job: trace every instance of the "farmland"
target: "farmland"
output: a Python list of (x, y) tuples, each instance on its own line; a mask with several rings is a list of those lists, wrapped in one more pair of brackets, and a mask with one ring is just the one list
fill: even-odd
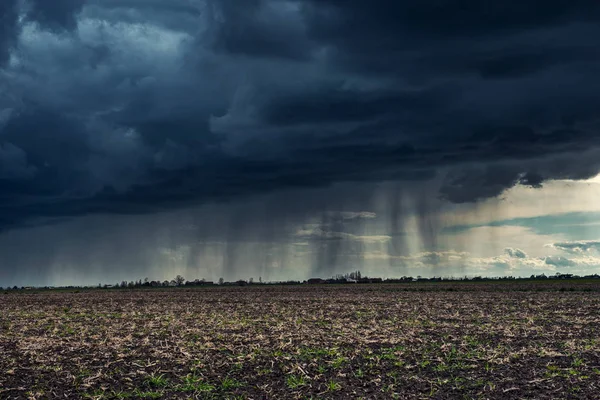
[(261, 286), (185, 289), (57, 291), (0, 293), (0, 399), (80, 398), (99, 399), (125, 398), (272, 399), (363, 398), (367, 399), (546, 398), (595, 398), (600, 390), (600, 284), (580, 282), (543, 283), (412, 285), (347, 285)]

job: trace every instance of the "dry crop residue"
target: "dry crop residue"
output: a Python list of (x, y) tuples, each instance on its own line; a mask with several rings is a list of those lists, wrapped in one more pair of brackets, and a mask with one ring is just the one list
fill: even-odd
[(92, 290), (79, 293), (66, 292), (12, 293), (0, 294), (0, 399), (80, 398), (101, 399), (122, 398), (275, 399), (382, 398), (447, 399), (596, 398), (600, 390), (600, 285), (567, 283), (537, 285), (515, 284), (375, 285), (256, 286), (219, 288), (146, 290)]

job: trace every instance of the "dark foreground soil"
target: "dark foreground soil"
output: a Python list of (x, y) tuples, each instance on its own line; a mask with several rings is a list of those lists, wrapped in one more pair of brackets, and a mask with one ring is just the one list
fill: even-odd
[(600, 288), (595, 284), (553, 284), (558, 286), (515, 284), (465, 285), (366, 285), (279, 287), (256, 287), (152, 290), (22, 293), (0, 293), (0, 399), (82, 398), (99, 399), (125, 398), (260, 399), (406, 399), (600, 399)]

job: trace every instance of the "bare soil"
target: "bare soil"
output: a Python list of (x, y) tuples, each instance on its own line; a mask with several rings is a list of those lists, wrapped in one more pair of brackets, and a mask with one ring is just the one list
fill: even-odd
[(0, 293), (0, 399), (88, 398), (93, 399), (142, 398), (181, 399), (322, 399), (597, 399), (600, 395), (600, 283), (486, 284), (258, 286), (196, 289), (55, 291)]

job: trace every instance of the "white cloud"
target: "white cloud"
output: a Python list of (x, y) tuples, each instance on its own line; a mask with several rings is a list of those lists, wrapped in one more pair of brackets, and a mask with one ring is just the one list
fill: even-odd
[(526, 276), (530, 274), (555, 271), (567, 269), (571, 272), (582, 274), (595, 273), (600, 266), (600, 257), (574, 257), (570, 258), (552, 255), (540, 257), (529, 257), (523, 252), (518, 249), (507, 249), (504, 255), (488, 257), (477, 257), (467, 252), (461, 252), (452, 250), (437, 252), (424, 252), (407, 255), (394, 256), (381, 251), (367, 252), (363, 254), (364, 259), (374, 261), (392, 261), (396, 266), (425, 275), (453, 275), (458, 274), (513, 275)]

